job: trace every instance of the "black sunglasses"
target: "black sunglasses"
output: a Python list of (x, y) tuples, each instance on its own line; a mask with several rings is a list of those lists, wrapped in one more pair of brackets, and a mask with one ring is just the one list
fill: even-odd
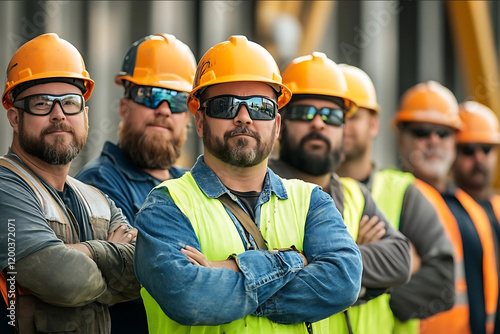
[(82, 112), (85, 108), (85, 101), (82, 95), (76, 94), (53, 95), (49, 94), (37, 94), (33, 95), (27, 96), (18, 100), (13, 103), (13, 107), (19, 108), (32, 115), (44, 116), (51, 113), (56, 103), (58, 103), (65, 115), (74, 115)]
[(318, 109), (313, 106), (307, 105), (293, 105), (295, 106), (286, 107), (283, 116), (286, 119), (293, 120), (312, 121), (316, 115), (320, 115), (321, 118), (325, 124), (330, 125), (341, 127), (345, 124), (345, 110), (338, 108), (324, 108)]
[(438, 135), (441, 139), (448, 137), (453, 133), (453, 130), (451, 129), (436, 127), (438, 128), (422, 127), (406, 127), (405, 130), (406, 131), (410, 133), (416, 138), (428, 138), (434, 133)]
[(159, 87), (145, 86), (136, 85), (128, 90), (126, 97), (132, 99), (136, 103), (140, 104), (152, 109), (155, 109), (166, 100), (172, 113), (180, 113), (188, 111), (187, 102), (188, 93)]
[(486, 156), (493, 148), (493, 145), (467, 144), (459, 144), (461, 145), (457, 145), (457, 147), (458, 151), (462, 154), (466, 156), (470, 156), (474, 155), (477, 150), (481, 149)]
[(203, 102), (201, 110), (205, 110), (206, 115), (210, 117), (222, 119), (232, 119), (236, 117), (243, 103), (245, 105), (252, 120), (271, 120), (275, 119), (278, 106), (276, 102), (269, 98), (264, 96), (255, 96), (243, 97), (231, 95), (223, 95), (210, 98)]

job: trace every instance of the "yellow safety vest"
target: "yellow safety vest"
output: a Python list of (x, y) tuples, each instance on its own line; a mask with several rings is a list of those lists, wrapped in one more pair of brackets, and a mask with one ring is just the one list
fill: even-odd
[[(392, 313), (389, 306), (389, 294), (383, 294), (363, 304), (349, 308), (347, 311), (353, 333), (358, 334), (367, 334), (371, 333), (384, 334), (388, 334), (392, 333), (393, 323)], [(339, 178), (343, 188), (344, 199), (343, 208), (343, 217), (347, 228), (352, 237), (356, 240), (359, 228), (359, 224), (365, 205), (364, 197), (358, 183), (354, 179), (348, 178)], [(330, 317), (319, 322), (313, 323), (313, 334), (348, 333), (345, 317), (343, 313), (338, 313)]]
[[(415, 178), (413, 174), (391, 169), (377, 171), (374, 175), (372, 190), (372, 195), (377, 205), (386, 216), (395, 229), (399, 230), (399, 226), (403, 202), (404, 196), (409, 185), (414, 183)], [(403, 322), (398, 319), (394, 315), (394, 333), (401, 334), (415, 334), (419, 333), (419, 319), (413, 319)]]
[[(232, 220), (219, 200), (206, 197), (196, 183), (189, 171), (182, 178), (165, 181), (157, 187), (169, 192), (176, 205), (188, 217), (199, 240), (202, 252), (211, 261), (225, 260), (232, 253), (240, 254), (245, 251), (241, 238)], [(268, 243), (268, 248), (285, 248), (295, 244), (298, 250), (303, 250), (304, 228), (312, 191), (315, 186), (298, 180), (282, 180), (288, 195), (288, 200), (280, 200), (272, 193), (270, 200), (262, 205), (261, 210), (260, 229), (264, 238)], [(275, 323), (264, 317), (258, 317), (250, 315), (227, 324), (216, 326), (187, 326), (181, 325), (169, 318), (145, 288), (141, 288), (141, 293), (147, 314), (149, 333), (202, 334), (238, 334), (271, 333), (302, 334), (307, 333), (306, 325), (302, 323), (288, 325)]]

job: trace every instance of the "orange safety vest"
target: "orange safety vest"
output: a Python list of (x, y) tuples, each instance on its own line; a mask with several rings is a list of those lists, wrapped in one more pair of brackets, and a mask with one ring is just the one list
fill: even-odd
[(500, 223), (500, 195), (494, 194), (489, 200), (492, 206), (493, 210), (498, 222)]
[[(462, 239), (457, 221), (440, 193), (435, 188), (416, 178), (415, 183), (417, 187), (435, 207), (444, 228), (454, 247), (455, 273), (455, 282), (456, 302), (452, 309), (437, 314), (426, 319), (420, 321), (420, 332), (428, 334), (440, 333), (459, 334), (471, 334), (469, 320), (469, 310), (463, 253)], [(483, 253), (483, 276), (486, 318), (486, 334), (494, 333), (494, 322), (498, 297), (498, 283), (494, 247), (491, 227), (486, 213), (478, 203), (461, 189), (457, 189), (455, 196), (470, 216), (481, 242)]]

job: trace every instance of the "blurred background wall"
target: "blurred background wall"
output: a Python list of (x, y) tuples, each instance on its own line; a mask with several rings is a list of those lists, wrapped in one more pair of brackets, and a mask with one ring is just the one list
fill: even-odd
[[(395, 137), (389, 122), (397, 109), (399, 98), (406, 89), (422, 81), (436, 80), (452, 90), (460, 103), (465, 99), (474, 99), (489, 106), (498, 114), (500, 110), (499, 96), (500, 82), (498, 74), (500, 27), (500, 3), (496, 1), (54, 1), (41, 0), (37, 1), (0, 1), (0, 68), (5, 84), (5, 71), (12, 55), (22, 44), (40, 34), (52, 32), (69, 41), (80, 51), (96, 87), (88, 103), (90, 127), (88, 141), (82, 154), (74, 161), (70, 174), (74, 175), (86, 162), (98, 156), (106, 139), (117, 142), (118, 106), (122, 91), (114, 82), (114, 77), (120, 69), (124, 55), (133, 42), (149, 34), (170, 33), (190, 46), (197, 60), (212, 46), (227, 39), (231, 35), (242, 34), (265, 47), (271, 52), (282, 70), (292, 58), (316, 51), (323, 52), (337, 63), (347, 63), (361, 68), (367, 72), (374, 82), (381, 107), (382, 130), (376, 141), (374, 159), (380, 167), (397, 166)], [(179, 164), (190, 167), (202, 150), (201, 142), (193, 129), (184, 148)], [(0, 154), (7, 152), (12, 138), (12, 130), (5, 116), (0, 118)]]

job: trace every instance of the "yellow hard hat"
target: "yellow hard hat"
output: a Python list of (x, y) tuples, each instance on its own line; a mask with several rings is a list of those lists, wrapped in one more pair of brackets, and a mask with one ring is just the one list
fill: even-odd
[(375, 88), (373, 83), (369, 76), (361, 69), (347, 64), (339, 64), (339, 67), (342, 71), (346, 80), (348, 88), (349, 96), (357, 106), (375, 111), (376, 113), (380, 113), (380, 107), (377, 102), (377, 98)]
[(209, 49), (202, 58), (199, 63), (197, 68), (192, 90), (188, 98), (188, 108), (193, 114), (198, 110), (200, 106), (198, 98), (202, 89), (212, 85), (223, 83), (249, 81), (266, 83), (273, 87), (278, 93), (278, 108), (282, 107), (291, 99), (291, 91), (283, 84), (279, 69), (275, 61), (269, 52), (264, 48), (258, 44), (247, 40), (246, 36), (232, 36), (226, 41), (218, 44)]
[(174, 36), (169, 34), (158, 34), (147, 36), (135, 42), (128, 51), (123, 61), (121, 72), (115, 78), (115, 82), (119, 85), (124, 85), (124, 81), (128, 81), (138, 85), (160, 87), (185, 92), (190, 92), (195, 74), (196, 66), (195, 58), (189, 47)]
[(94, 82), (86, 70), (84, 62), (79, 52), (72, 44), (53, 33), (49, 33), (38, 36), (27, 42), (18, 49), (11, 59), (7, 69), (7, 78), (4, 91), (2, 97), (2, 102), (6, 110), (13, 106), (13, 96), (16, 89), (27, 88), (28, 83), (35, 85), (52, 81), (68, 82), (77, 86), (82, 90), (85, 100), (89, 99), (94, 87)]
[(494, 144), (500, 144), (499, 122), (497, 117), (491, 109), (475, 101), (467, 101), (459, 104), (459, 112), (463, 127), (457, 134), (456, 141), (458, 143), (471, 143)]
[(283, 70), (283, 83), (291, 90), (294, 95), (320, 95), (328, 97), (337, 97), (343, 100), (347, 111), (351, 112), (355, 110), (354, 105), (348, 95), (348, 89), (346, 81), (343, 74), (338, 65), (323, 53), (319, 52), (314, 52), (310, 55), (302, 56), (295, 59)]
[(400, 109), (396, 114), (394, 120), (396, 125), (402, 122), (420, 122), (437, 124), (447, 126), (456, 129), (461, 129), (461, 123), (458, 110), (459, 110), (458, 103), (454, 95), (449, 89), (434, 81), (429, 81), (424, 83), (420, 83), (412, 87), (406, 91), (401, 99)]

